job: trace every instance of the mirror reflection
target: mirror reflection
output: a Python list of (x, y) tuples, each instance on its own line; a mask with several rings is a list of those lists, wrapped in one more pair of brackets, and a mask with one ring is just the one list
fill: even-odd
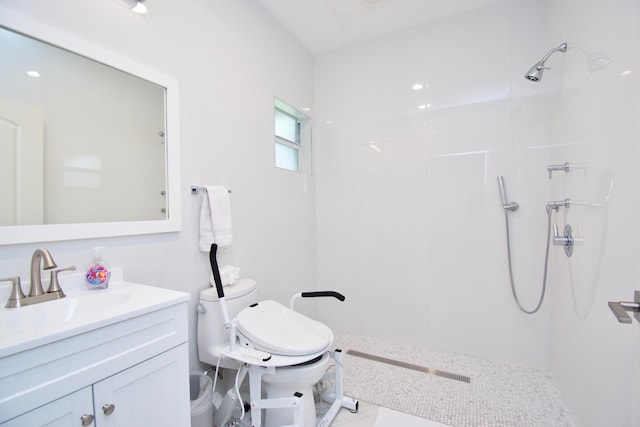
[(161, 220), (167, 219), (167, 177), (165, 88), (156, 84), (63, 49), (0, 27), (0, 168), (0, 226), (51, 224), (66, 224)]

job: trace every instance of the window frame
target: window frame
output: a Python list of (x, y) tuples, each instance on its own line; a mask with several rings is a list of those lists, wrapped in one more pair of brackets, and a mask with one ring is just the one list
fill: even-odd
[[(274, 159), (276, 168), (293, 172), (304, 173), (311, 175), (312, 166), (311, 159), (311, 118), (294, 107), (287, 103), (276, 97), (274, 103)], [(276, 135), (275, 126), (275, 119), (277, 112), (283, 113), (295, 120), (295, 135), (296, 141), (291, 141), (286, 138)], [(295, 170), (285, 167), (279, 166), (277, 160), (276, 148), (278, 144), (292, 149), (297, 151), (297, 169)]]

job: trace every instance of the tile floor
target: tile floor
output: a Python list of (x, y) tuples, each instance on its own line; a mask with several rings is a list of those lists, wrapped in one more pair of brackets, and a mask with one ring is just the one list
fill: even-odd
[(447, 427), (446, 425), (410, 415), (377, 406), (367, 402), (360, 401), (359, 409), (358, 413), (352, 413), (348, 410), (342, 409), (338, 414), (331, 425), (331, 427), (407, 427)]
[(380, 407), (388, 408), (455, 427), (573, 427), (571, 416), (550, 373), (544, 370), (524, 365), (511, 364), (452, 353), (436, 352), (414, 346), (341, 332), (337, 332), (334, 346), (345, 351), (351, 349), (404, 362), (441, 370), (470, 377), (470, 383), (444, 378), (346, 354), (343, 361), (345, 375), (344, 384), (345, 394), (360, 400), (361, 411), (354, 415), (343, 409), (331, 426), (372, 427)]
[(331, 427), (372, 427), (376, 420), (378, 413), (379, 407), (368, 402), (360, 401), (359, 404), (359, 411), (356, 413), (351, 413), (349, 410), (341, 409), (331, 425)]

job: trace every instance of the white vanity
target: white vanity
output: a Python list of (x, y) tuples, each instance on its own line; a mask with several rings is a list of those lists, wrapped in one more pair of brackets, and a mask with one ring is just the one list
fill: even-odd
[[(66, 298), (18, 308), (0, 308), (0, 426), (92, 426), (181, 427), (190, 425), (187, 306), (190, 294), (123, 281), (121, 269), (113, 269), (109, 290), (89, 291), (84, 288), (82, 275), (77, 273), (60, 279)], [(1, 301), (4, 306), (4, 294), (0, 292)]]

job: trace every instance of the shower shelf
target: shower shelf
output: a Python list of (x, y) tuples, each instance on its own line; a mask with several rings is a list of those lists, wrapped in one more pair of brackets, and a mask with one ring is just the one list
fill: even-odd
[(632, 319), (627, 313), (627, 311), (633, 312), (636, 320), (640, 323), (640, 291), (636, 290), (634, 293), (634, 302), (618, 301), (620, 302), (608, 302), (608, 305), (620, 323), (632, 323)]

